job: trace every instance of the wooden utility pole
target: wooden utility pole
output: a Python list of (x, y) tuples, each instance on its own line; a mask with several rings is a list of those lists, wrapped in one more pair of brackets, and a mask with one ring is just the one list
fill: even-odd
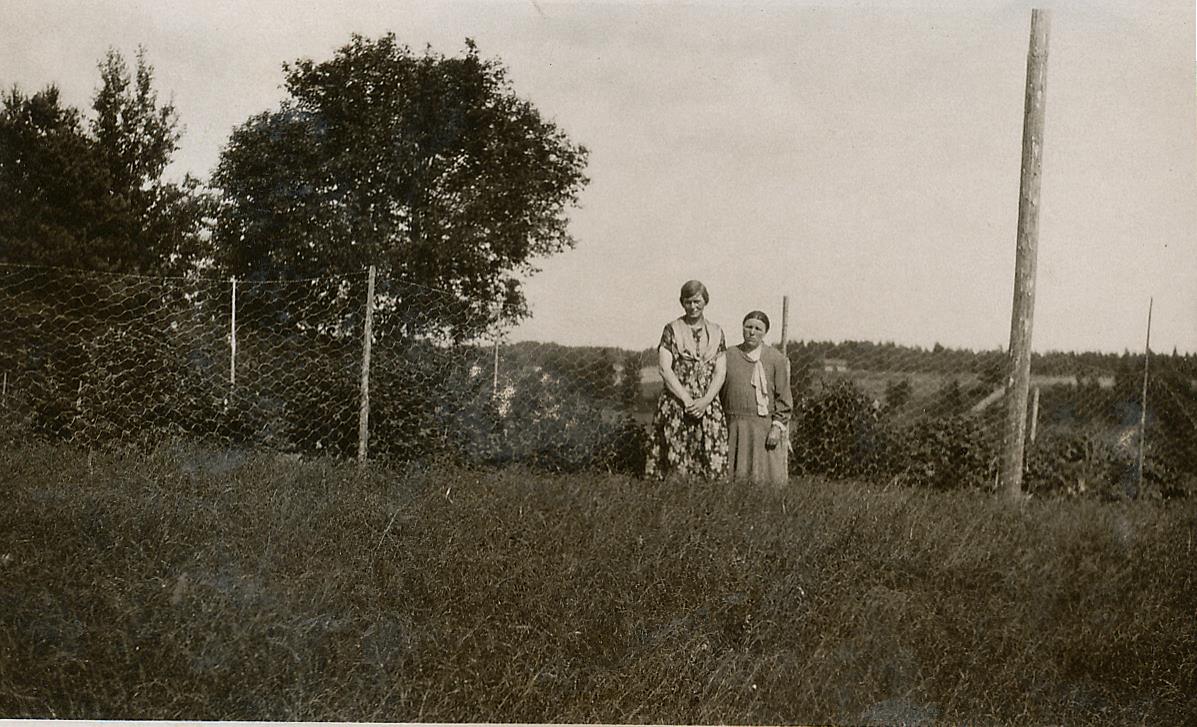
[(783, 296), (781, 335), (781, 341), (780, 350), (784, 357), (787, 353), (788, 330), (789, 316), (789, 300), (788, 296)]
[(369, 377), (371, 353), (375, 281), (376, 270), (373, 265), (369, 267), (368, 278), (366, 304), (363, 335), (363, 353), (360, 388), (360, 398), (358, 442), (358, 463), (361, 467), (366, 463), (368, 450), (369, 388)]
[(1001, 458), (1000, 484), (1009, 498), (1021, 497), (1031, 352), (1040, 198), (1041, 171), (1050, 16), (1047, 10), (1032, 9), (1030, 41), (1027, 63), (1015, 274), (1009, 354), (1009, 369), (1006, 388), (1006, 409), (1003, 452)]
[(1148, 368), (1150, 349), (1150, 337), (1153, 296), (1149, 301), (1149, 308), (1144, 356), (1144, 366), (1140, 416), (1136, 474), (1136, 480), (1135, 499), (1141, 495), (1144, 464), (1145, 434), (1147, 410), (1148, 382)]

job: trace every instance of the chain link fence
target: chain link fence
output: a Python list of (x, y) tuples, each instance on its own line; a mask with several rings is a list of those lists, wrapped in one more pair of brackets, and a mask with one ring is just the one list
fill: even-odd
[[(12, 443), (36, 438), (92, 448), (154, 446), (171, 437), (199, 439), (224, 447), (264, 448), (308, 456), (356, 457), (368, 445), (369, 458), (396, 462), (442, 458), (482, 465), (517, 463), (556, 471), (603, 470), (641, 473), (656, 399), (662, 389), (654, 351), (509, 341), (480, 327), (467, 339), (442, 325), (472, 315), (456, 295), (395, 280), (382, 281), (372, 300), (370, 346), (365, 341), (369, 279), (366, 272), (296, 281), (249, 281), (131, 276), (4, 264), (0, 266), (0, 400), (3, 435)], [(1002, 433), (1005, 356), (1001, 351), (922, 349), (875, 342), (788, 342), (795, 407), (791, 429), (793, 473), (949, 489), (994, 487)], [(1167, 496), (1187, 493), (1197, 480), (1197, 361), (1192, 355), (1150, 356), (1143, 418), (1144, 355), (1053, 352), (1033, 357), (1025, 488), (1035, 492), (1123, 496), (1140, 490)]]

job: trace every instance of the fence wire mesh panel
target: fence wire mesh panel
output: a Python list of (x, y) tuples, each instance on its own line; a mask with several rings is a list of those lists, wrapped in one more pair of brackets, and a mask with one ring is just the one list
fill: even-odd
[(344, 451), (343, 422), (358, 410), (354, 348), (361, 348), (360, 318), (365, 296), (357, 276), (293, 283), (252, 283), (194, 278), (158, 278), (0, 265), (0, 303), (8, 313), (0, 327), (0, 364), (5, 380), (4, 405), (7, 424), (35, 436), (93, 447), (157, 441), (164, 435), (187, 435), (228, 443), (310, 451)]
[[(795, 446), (792, 467), (796, 472), (837, 477), (859, 477), (942, 488), (995, 486), (1002, 439), (1007, 362), (1005, 352), (912, 347), (851, 341), (839, 343), (791, 342), (788, 348), (796, 406), (791, 435)], [(1024, 487), (1033, 492), (1126, 496), (1143, 491), (1164, 495), (1191, 488), (1197, 479), (1197, 360), (1191, 355), (1150, 355), (1145, 425), (1141, 439), (1143, 354), (1067, 353), (1033, 354)]]
[[(352, 457), (358, 454), (367, 387), (369, 458), (395, 462), (444, 458), (472, 464), (522, 463), (543, 469), (641, 472), (656, 401), (663, 388), (654, 351), (511, 341), (488, 327), (487, 305), (467, 304), (456, 294), (379, 276), (373, 300), (368, 301), (366, 272), (296, 281), (247, 281), (133, 276), (0, 264), (0, 363), (3, 434), (11, 442), (39, 439), (92, 447), (152, 446), (170, 435), (308, 455)], [(942, 488), (994, 487), (1001, 442), (1007, 362), (1005, 352), (911, 347), (887, 343), (790, 341), (787, 346), (795, 405), (790, 428), (792, 473)], [(1192, 491), (1197, 475), (1197, 356), (1151, 354), (1147, 360), (1146, 413), (1143, 417), (1144, 354), (1050, 353), (1033, 356), (1025, 484), (1031, 492), (1116, 495)], [(364, 333), (368, 306), (372, 317), (370, 356), (366, 359)]]

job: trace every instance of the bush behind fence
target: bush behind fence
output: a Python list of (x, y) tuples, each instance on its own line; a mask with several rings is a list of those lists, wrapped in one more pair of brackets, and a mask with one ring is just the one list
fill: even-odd
[[(204, 439), (218, 445), (347, 458), (357, 456), (363, 397), (367, 273), (297, 281), (253, 281), (129, 276), (0, 264), (0, 355), (4, 436), (13, 443), (34, 438), (89, 447), (151, 446), (170, 436)], [(368, 456), (394, 462), (442, 458), (469, 464), (521, 463), (555, 471), (641, 471), (654, 401), (661, 388), (653, 352), (508, 341), (496, 332), (450, 330), (440, 322), (461, 314), (461, 303), (445, 291), (385, 280), (373, 300), (374, 321), (368, 366)], [(943, 489), (993, 487), (1000, 446), (1004, 355), (998, 351), (928, 350), (865, 342), (792, 342), (788, 348), (796, 404), (791, 430), (793, 472), (834, 478), (855, 477)], [(1143, 356), (1087, 353), (1035, 356), (1032, 439), (1027, 456), (1025, 487), (1035, 492), (1123, 496), (1137, 487)], [(1193, 356), (1151, 356), (1142, 480), (1148, 492), (1169, 496), (1188, 493), (1197, 478), (1197, 363)]]

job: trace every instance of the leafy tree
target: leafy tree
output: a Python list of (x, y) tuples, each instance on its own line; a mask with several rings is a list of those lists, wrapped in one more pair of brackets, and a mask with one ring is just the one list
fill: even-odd
[(0, 261), (76, 267), (103, 271), (147, 273), (174, 270), (201, 256), (206, 203), (197, 180), (187, 177), (180, 185), (161, 179), (178, 142), (177, 116), (172, 104), (159, 105), (153, 86), (153, 70), (139, 49), (134, 78), (119, 52), (110, 51), (99, 65), (101, 82), (93, 102), (94, 117), (87, 124), (78, 109), (63, 105), (58, 88), (51, 86), (30, 96), (15, 87), (5, 94), (0, 114)]
[[(202, 254), (205, 202), (197, 181), (188, 177), (180, 185), (162, 179), (178, 140), (177, 117), (171, 104), (160, 105), (153, 89), (153, 71), (139, 50), (134, 77), (118, 52), (111, 51), (99, 65), (100, 81), (90, 117), (64, 103), (55, 85), (30, 95), (13, 86), (0, 102), (0, 262), (128, 273), (184, 272)], [(149, 407), (177, 388), (187, 363), (162, 346), (144, 347), (147, 337), (158, 341), (168, 325), (159, 289), (125, 278), (32, 269), (7, 278), (0, 345), (9, 366), (26, 369), (41, 431), (58, 436), (72, 436), (72, 427), (86, 422), (92, 434), (120, 421), (113, 408), (120, 398), (86, 395), (88, 417), (77, 406), (83, 386), (110, 395), (114, 381), (96, 381), (98, 358), (139, 362), (137, 371), (119, 382), (126, 399)], [(69, 324), (70, 336), (53, 335)], [(54, 330), (46, 329), (45, 320), (55, 320)]]
[(210, 200), (197, 179), (187, 174), (180, 184), (162, 179), (181, 136), (177, 112), (173, 103), (160, 104), (153, 83), (154, 70), (146, 60), (145, 49), (139, 46), (133, 73), (119, 52), (111, 49), (99, 65), (101, 84), (93, 99), (94, 116), (91, 123), (91, 133), (108, 174), (112, 204), (123, 213), (113, 219), (109, 232), (133, 251), (141, 269), (176, 272), (211, 254), (204, 246), (207, 218), (212, 210)]
[(57, 87), (50, 87), (28, 96), (15, 86), (5, 94), (0, 112), (0, 261), (30, 264), (59, 264), (96, 262), (84, 256), (86, 251), (101, 259), (110, 257), (108, 246), (101, 236), (101, 227), (112, 214), (107, 196), (108, 178), (94, 142), (86, 133), (79, 110), (63, 105)]
[(136, 78), (131, 76), (123, 55), (111, 49), (99, 65), (101, 85), (93, 100), (93, 109), (97, 113), (91, 124), (93, 134), (112, 174), (112, 182), (122, 194), (160, 178), (177, 146), (179, 138), (177, 113), (172, 104), (159, 105), (152, 84), (153, 69), (146, 63), (144, 49), (138, 48)]
[(405, 318), (409, 305), (384, 306), (376, 320), (376, 330), (440, 331), (462, 339), (495, 323), (516, 321), (527, 314), (520, 277), (536, 271), (531, 261), (574, 246), (565, 215), (588, 180), (583, 173), (588, 154), (514, 91), (500, 62), (481, 58), (472, 40), (461, 57), (447, 57), (428, 50), (416, 55), (389, 33), (374, 41), (356, 35), (328, 61), (303, 60), (284, 66), (287, 98), (276, 111), (255, 115), (232, 133), (213, 178), (222, 195), (215, 236), (228, 270), (242, 278), (305, 278), (377, 265), (380, 296), (400, 300), (418, 285), (450, 291), (453, 301)]

